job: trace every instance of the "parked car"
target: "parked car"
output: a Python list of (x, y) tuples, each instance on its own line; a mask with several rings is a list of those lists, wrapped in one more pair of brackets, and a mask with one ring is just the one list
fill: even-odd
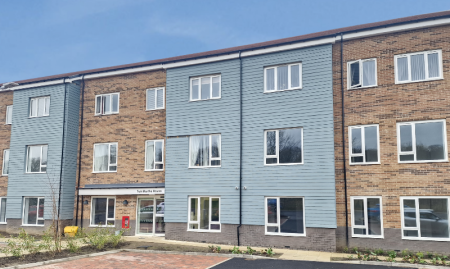
[[(447, 238), (449, 234), (448, 225), (448, 220), (440, 217), (431, 209), (420, 209), (420, 231), (422, 237), (440, 237)], [(404, 208), (404, 223), (405, 227), (416, 227), (416, 208)]]

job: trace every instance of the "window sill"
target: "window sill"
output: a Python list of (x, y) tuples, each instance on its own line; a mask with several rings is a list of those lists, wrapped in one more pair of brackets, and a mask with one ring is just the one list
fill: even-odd
[(103, 114), (96, 114), (93, 116), (105, 116), (114, 115), (118, 115), (119, 113), (118, 111), (117, 113)]
[(1, 177), (8, 177), (8, 174), (3, 175), (2, 173)]
[(423, 238), (415, 237), (403, 237), (402, 235), (402, 240), (409, 240), (426, 241), (435, 241), (446, 242), (450, 241), (450, 238), (425, 238), (421, 237)]
[(100, 171), (96, 172), (94, 171), (91, 173), (95, 174), (106, 173), (117, 173), (117, 171)]
[(186, 231), (191, 232), (197, 232), (212, 233), (219, 233), (222, 231), (220, 230), (192, 230), (189, 229)]
[(43, 227), (46, 225), (44, 224), (45, 225), (40, 225), (26, 224), (22, 224), (21, 227)]
[(144, 170), (144, 172), (159, 172), (157, 171), (161, 172), (159, 171), (164, 171), (164, 169), (152, 169), (150, 170)]
[(221, 168), (221, 166), (197, 166), (199, 167), (194, 166), (192, 167), (190, 166), (187, 168), (192, 169), (201, 169), (216, 168)]
[(144, 110), (146, 111), (150, 111), (163, 110), (166, 108), (164, 107), (163, 108), (149, 109)]
[(45, 115), (43, 116), (34, 116), (36, 117), (29, 116), (28, 119), (41, 118), (45, 117), (49, 117), (51, 115)]
[(372, 86), (368, 86), (353, 88), (347, 88), (347, 90), (354, 90), (365, 89), (378, 87), (378, 85), (370, 85)]
[(296, 87), (298, 88), (286, 89), (282, 90), (278, 90), (268, 91), (264, 90), (264, 93), (271, 93), (280, 92), (289, 91), (296, 90), (300, 90), (303, 88), (301, 87)]
[(284, 166), (299, 165), (304, 165), (304, 163), (284, 163), (282, 164), (264, 164), (264, 166)]
[(3, 125), (12, 125), (12, 123), (6, 123)]
[(419, 163), (417, 164), (430, 163), (439, 163), (448, 162), (448, 160), (428, 160), (424, 161), (398, 161), (399, 164), (412, 164)]
[(352, 235), (353, 238), (363, 238), (378, 239), (384, 239), (384, 236), (375, 236), (359, 235)]
[(402, 82), (396, 81), (395, 84), (405, 84), (414, 83), (423, 82), (434, 81), (441, 80), (445, 79), (443, 77), (439, 77), (439, 78), (428, 79), (426, 80), (412, 81), (408, 81)]
[(45, 174), (48, 172), (25, 172), (25, 174)]
[(6, 225), (8, 223), (6, 222), (0, 222), (0, 225)]
[(104, 228), (109, 228), (113, 227), (114, 229), (115, 225), (91, 225), (90, 223), (89, 227), (93, 227)]
[(216, 100), (220, 100), (221, 99), (221, 95), (220, 97), (213, 98), (205, 99), (194, 100), (190, 99), (189, 102), (196, 102), (201, 101)]
[(374, 162), (372, 163), (350, 163), (351, 166), (362, 165), (379, 165), (382, 163), (378, 162)]
[(306, 237), (306, 236), (305, 232), (304, 234), (299, 234), (291, 233), (293, 234), (285, 233), (270, 233), (266, 232), (265, 235), (269, 235), (282, 236), (299, 237)]

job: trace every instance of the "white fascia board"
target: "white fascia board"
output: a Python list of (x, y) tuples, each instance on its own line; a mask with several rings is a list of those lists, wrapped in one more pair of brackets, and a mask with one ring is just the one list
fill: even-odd
[(165, 194), (165, 188), (119, 188), (115, 189), (79, 189), (79, 195), (95, 196), (112, 195), (154, 195)]
[[(60, 84), (62, 84), (64, 81), (64, 79), (60, 79), (58, 80), (48, 81), (44, 82), (34, 83), (29, 84), (21, 85), (14, 87), (8, 88), (5, 90), (18, 90), (27, 88), (31, 88), (45, 86)], [(66, 82), (68, 81), (67, 79)]]
[[(142, 72), (154, 70), (163, 69), (163, 65), (161, 64), (157, 64), (159, 65), (154, 65), (146, 66), (135, 68), (125, 69), (114, 71), (85, 75), (84, 78), (86, 80), (96, 78), (112, 76), (125, 74)], [(83, 75), (81, 75), (77, 77), (72, 79), (67, 79), (66, 82), (70, 82), (82, 79)]]

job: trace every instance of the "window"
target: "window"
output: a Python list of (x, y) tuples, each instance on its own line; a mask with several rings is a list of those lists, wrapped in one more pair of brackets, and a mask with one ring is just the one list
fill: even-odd
[(431, 161), (436, 162), (443, 161), (447, 161), (447, 157), (446, 124), (445, 120), (433, 120), (431, 121), (427, 121), (407, 122), (397, 123), (397, 132), (398, 142), (399, 162), (427, 162)]
[(150, 141), (146, 141), (145, 158), (145, 170), (163, 170), (164, 168), (164, 162), (163, 158), (164, 150), (164, 140), (148, 140)]
[(381, 197), (351, 197), (352, 211), (352, 233), (353, 237), (372, 237), (381, 238), (383, 237), (382, 202)]
[(425, 239), (450, 240), (448, 219), (449, 213), (448, 209), (450, 197), (401, 197), (402, 233), (402, 238), (407, 239)]
[(348, 79), (347, 77), (348, 85), (348, 89), (361, 88), (368, 87), (377, 86), (377, 70), (376, 59), (367, 59), (365, 60), (361, 60), (353, 61), (348, 63)]
[(189, 197), (189, 211), (188, 230), (193, 231), (215, 231), (219, 232), (221, 230), (220, 219), (220, 197)]
[(349, 127), (349, 133), (350, 137), (349, 141), (350, 145), (350, 164), (364, 164), (379, 163), (379, 134), (378, 125), (366, 125), (362, 126), (353, 126)]
[(6, 224), (6, 208), (7, 198), (5, 197), (0, 197), (0, 223), (2, 224)]
[(264, 72), (265, 92), (270, 92), (287, 90), (298, 89), (302, 87), (302, 63), (294, 63), (292, 64), (287, 64), (285, 65), (268, 67), (264, 68)]
[(190, 99), (192, 101), (212, 99), (217, 99), (221, 98), (221, 75), (214, 75), (212, 76), (198, 77), (190, 79), (191, 86), (191, 90)]
[(214, 135), (210, 135), (190, 136), (190, 167), (206, 167), (221, 166), (221, 134), (216, 134)]
[(281, 235), (304, 236), (305, 234), (304, 203), (304, 199), (299, 197), (265, 197), (265, 222), (266, 234)]
[(34, 146), (28, 146), (27, 151), (26, 173), (46, 173), (47, 163), (47, 159), (48, 145), (38, 145)]
[(91, 203), (91, 217), (90, 226), (115, 226), (115, 197), (93, 197)]
[(22, 223), (24, 225), (44, 225), (44, 198), (42, 197), (28, 197), (24, 198), (24, 207)]
[(164, 109), (164, 88), (155, 88), (153, 89), (147, 89), (147, 102), (146, 109), (149, 110)]
[(102, 115), (115, 114), (119, 113), (119, 93), (114, 93), (110, 94), (106, 94), (98, 95), (96, 96), (95, 107), (95, 115)]
[(30, 98), (30, 117), (38, 117), (49, 116), (50, 100), (50, 96), (45, 96), (47, 97)]
[(303, 128), (290, 128), (292, 129), (269, 130), (265, 131), (265, 165), (272, 165), (301, 164), (303, 163), (302, 152), (302, 148), (303, 144), (302, 140)]
[(443, 79), (442, 68), (442, 50), (436, 50), (434, 51), (430, 51), (415, 53), (399, 55), (395, 55), (396, 77), (396, 83), (407, 83), (411, 82), (432, 80), (439, 79)]
[(94, 144), (94, 172), (117, 172), (117, 155), (118, 143), (102, 143), (100, 144)]
[(12, 116), (13, 106), (11, 105), (9, 106), (7, 106), (6, 109), (6, 120), (5, 124), (12, 124)]
[(9, 149), (5, 149), (7, 150), (4, 150), (3, 155), (3, 160), (2, 171), (2, 175), (4, 176), (8, 175), (9, 171)]

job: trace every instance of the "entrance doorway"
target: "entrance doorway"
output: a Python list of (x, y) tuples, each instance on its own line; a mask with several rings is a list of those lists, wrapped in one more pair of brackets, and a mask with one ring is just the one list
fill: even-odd
[(136, 233), (142, 235), (164, 235), (165, 231), (164, 214), (164, 198), (138, 198), (137, 217), (137, 229)]

